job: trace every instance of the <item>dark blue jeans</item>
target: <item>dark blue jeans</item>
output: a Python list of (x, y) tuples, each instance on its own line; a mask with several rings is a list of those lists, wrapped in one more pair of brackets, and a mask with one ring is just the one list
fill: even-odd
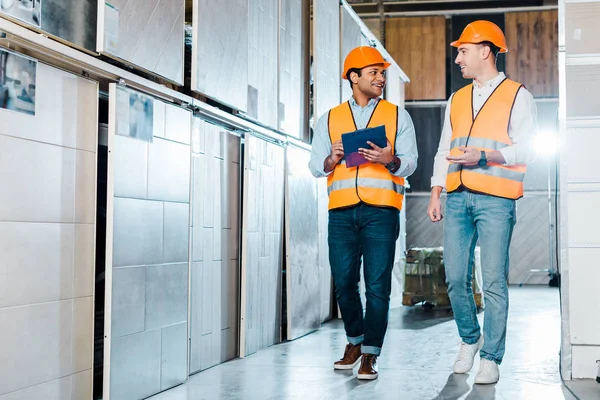
[[(348, 341), (354, 345), (362, 344), (362, 353), (379, 355), (387, 328), (391, 288), (391, 277), (394, 261), (396, 241), (399, 233), (399, 212), (395, 209), (370, 206), (362, 203), (354, 207), (330, 210), (328, 230), (329, 257), (337, 300), (342, 316)], [(366, 291), (366, 311), (363, 318), (363, 309), (359, 291), (361, 256), (363, 263), (363, 272)]]

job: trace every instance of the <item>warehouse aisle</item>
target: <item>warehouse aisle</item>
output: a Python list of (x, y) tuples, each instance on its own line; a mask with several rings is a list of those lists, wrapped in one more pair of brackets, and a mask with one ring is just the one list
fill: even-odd
[[(420, 307), (400, 307), (391, 311), (388, 333), (382, 356), (379, 360), (380, 375), (378, 380), (371, 382), (357, 381), (356, 376), (357, 368), (352, 372), (333, 371), (332, 362), (342, 355), (345, 342), (341, 321), (337, 320), (326, 324), (317, 332), (295, 341), (271, 347), (242, 360), (238, 359), (195, 375), (185, 384), (150, 398), (151, 400), (248, 399), (383, 399), (426, 400), (468, 399), (473, 400), (498, 399), (523, 400), (536, 399), (553, 400), (574, 398), (561, 386), (559, 373), (560, 323), (558, 289), (545, 287), (512, 287), (511, 292), (511, 305), (505, 361), (500, 368), (501, 378), (497, 385), (487, 386), (472, 385), (478, 366), (478, 359), (470, 375), (453, 375), (451, 369), (459, 341), (451, 314), (443, 310), (427, 312)], [(483, 312), (479, 316), (482, 324)]]

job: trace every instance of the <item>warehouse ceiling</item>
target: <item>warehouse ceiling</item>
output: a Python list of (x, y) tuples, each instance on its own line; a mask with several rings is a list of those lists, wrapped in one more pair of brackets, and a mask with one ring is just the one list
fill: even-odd
[(511, 0), (507, 1), (489, 0), (347, 0), (358, 14), (368, 14), (380, 12), (379, 5), (383, 3), (383, 10), (385, 14), (394, 13), (409, 12), (432, 11), (466, 10), (473, 9), (515, 8), (528, 7), (551, 6), (556, 6), (559, 0)]

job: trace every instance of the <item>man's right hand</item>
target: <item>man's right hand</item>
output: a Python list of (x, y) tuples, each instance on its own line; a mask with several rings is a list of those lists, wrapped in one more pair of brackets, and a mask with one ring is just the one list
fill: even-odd
[(443, 217), (441, 204), (440, 197), (442, 189), (441, 187), (433, 187), (431, 194), (430, 201), (427, 212), (429, 217), (432, 222), (437, 222), (441, 221)]
[(332, 142), (332, 147), (331, 154), (325, 159), (324, 164), (324, 169), (326, 173), (332, 171), (342, 158), (344, 155), (343, 145), (341, 140), (339, 140), (333, 143)]
[(332, 161), (336, 164), (339, 162), (344, 155), (344, 152), (342, 140), (339, 140), (333, 143), (332, 144), (332, 149), (330, 157), (331, 157)]

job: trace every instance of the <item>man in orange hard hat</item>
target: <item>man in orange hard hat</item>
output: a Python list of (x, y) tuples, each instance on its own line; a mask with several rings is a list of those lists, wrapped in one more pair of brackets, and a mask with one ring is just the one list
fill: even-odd
[[(475, 379), (476, 384), (493, 384), (499, 380), (499, 365), (504, 357), (508, 308), (508, 292), (509, 250), (512, 232), (516, 221), (516, 200), (523, 196), (523, 182), (527, 163), (532, 161), (534, 154), (531, 148), (531, 142), (537, 130), (537, 114), (533, 96), (520, 84), (509, 79), (495, 67), (497, 55), (508, 51), (504, 35), (499, 27), (488, 21), (475, 21), (466, 26), (459, 39), (450, 45), (459, 49), (455, 61), (460, 67), (463, 77), (473, 79), (473, 83), (453, 93), (448, 102), (443, 130), (434, 164), (434, 170), (428, 215), (434, 223), (442, 219), (440, 195), (444, 187), (447, 192), (444, 231), (444, 261), (449, 294), (455, 319), (462, 342), (453, 369), (455, 373), (466, 373), (471, 370), (476, 353), (480, 352), (480, 367)], [(480, 331), (471, 285), (474, 250), (478, 239), (481, 247), (481, 265), (485, 303), (483, 336)]]
[[(417, 164), (417, 149), (414, 128), (411, 118), (405, 110), (381, 98), (386, 81), (385, 71), (390, 65), (375, 48), (364, 46), (353, 49), (345, 59), (343, 76), (352, 87), (353, 95), (349, 100), (330, 110), (319, 119), (315, 128), (309, 167), (314, 177), (327, 177), (329, 198), (329, 221), (328, 230), (329, 258), (336, 294), (348, 341), (342, 359), (334, 363), (334, 369), (351, 370), (362, 360), (357, 379), (376, 379), (378, 375), (377, 358), (380, 354), (387, 326), (391, 287), (391, 277), (399, 228), (399, 213), (403, 205), (404, 179), (415, 171)], [(358, 151), (368, 162), (354, 167), (347, 167), (341, 135), (368, 127), (376, 127), (384, 125), (388, 144), (381, 148), (368, 141), (369, 148), (362, 148)], [(364, 318), (359, 289), (361, 257), (366, 291), (366, 311)]]

